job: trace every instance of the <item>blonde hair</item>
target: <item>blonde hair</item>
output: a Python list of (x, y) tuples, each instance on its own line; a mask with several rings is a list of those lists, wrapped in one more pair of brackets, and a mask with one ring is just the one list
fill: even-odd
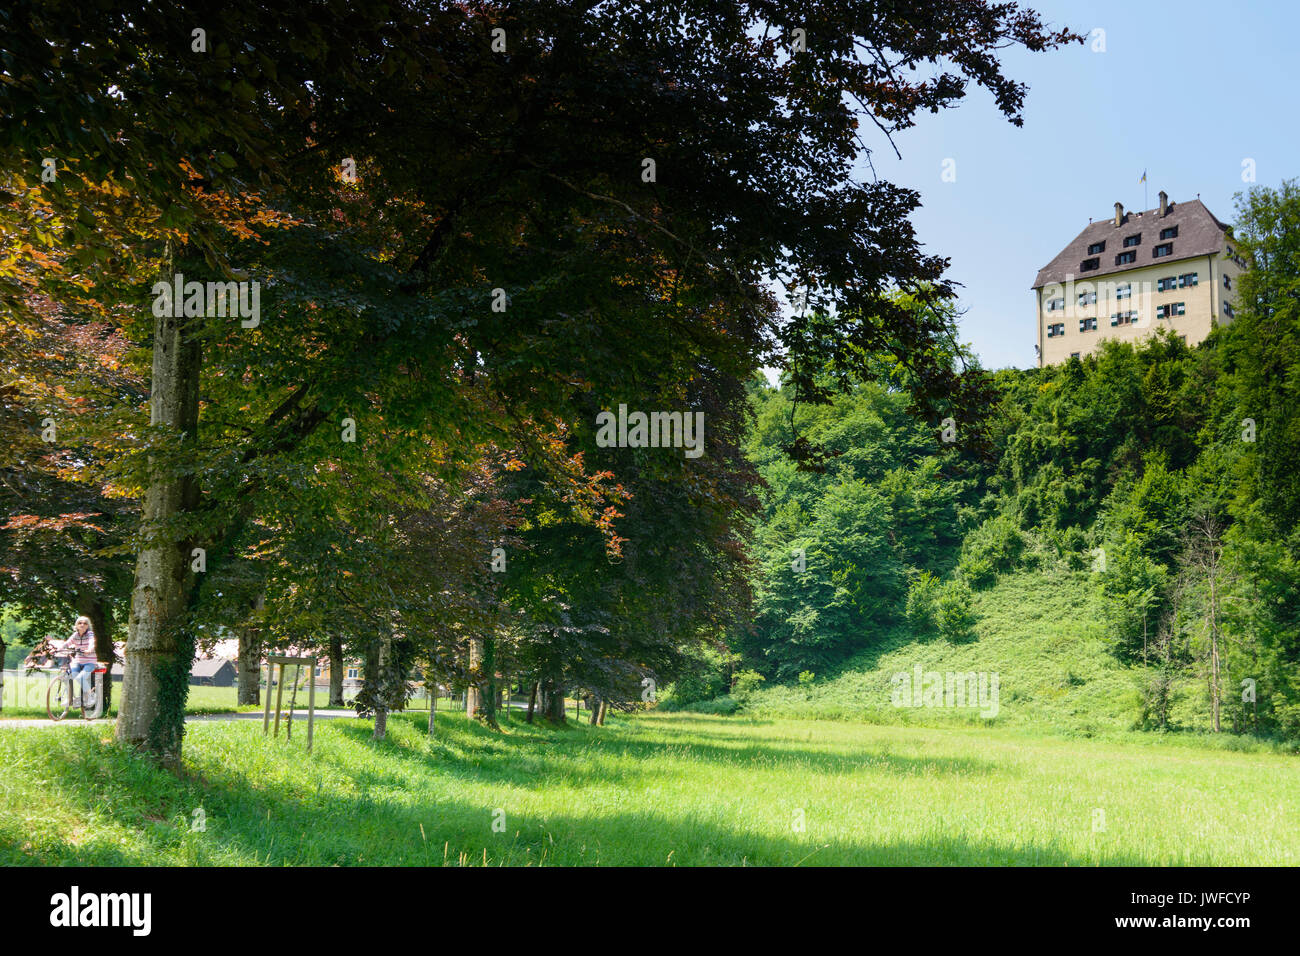
[(89, 618), (85, 616), (79, 616), (74, 623), (74, 625), (84, 622), (89, 626), (92, 624)]

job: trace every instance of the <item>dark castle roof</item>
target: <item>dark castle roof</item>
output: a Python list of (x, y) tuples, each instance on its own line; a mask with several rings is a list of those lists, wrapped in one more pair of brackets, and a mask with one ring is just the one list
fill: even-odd
[[(1038, 288), (1050, 283), (1064, 283), (1069, 273), (1078, 281), (1144, 268), (1160, 261), (1153, 258), (1153, 247), (1166, 242), (1172, 243), (1172, 254), (1164, 260), (1170, 262), (1221, 252), (1229, 227), (1219, 221), (1199, 199), (1187, 202), (1169, 203), (1165, 215), (1161, 215), (1158, 208), (1140, 213), (1124, 213), (1122, 225), (1116, 226), (1113, 217), (1093, 222), (1075, 237), (1048, 265), (1040, 269), (1031, 288)], [(1138, 253), (1134, 262), (1116, 266), (1116, 255), (1127, 250), (1123, 243), (1125, 237), (1141, 233), (1141, 242), (1131, 250)], [(1179, 229), (1174, 239), (1160, 240), (1160, 231), (1174, 226)], [(1082, 269), (1083, 262), (1091, 258), (1099, 258), (1099, 268), (1086, 271)], [(1105, 251), (1088, 255), (1089, 246), (1105, 241)]]

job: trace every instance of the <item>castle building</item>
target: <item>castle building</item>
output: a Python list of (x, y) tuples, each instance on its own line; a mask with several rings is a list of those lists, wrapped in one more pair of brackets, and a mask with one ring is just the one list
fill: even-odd
[(1116, 202), (1114, 217), (1091, 223), (1039, 272), (1032, 287), (1036, 297), (1039, 367), (1089, 355), (1103, 339), (1135, 341), (1165, 326), (1192, 346), (1207, 337), (1214, 325), (1233, 321), (1238, 278), (1248, 265), (1233, 240), (1231, 228), (1217, 219), (1199, 200), (1173, 204), (1161, 190), (1159, 208), (1129, 214)]

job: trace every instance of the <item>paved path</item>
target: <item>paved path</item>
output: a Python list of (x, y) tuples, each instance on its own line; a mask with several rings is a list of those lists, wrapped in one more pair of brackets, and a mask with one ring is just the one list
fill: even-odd
[[(47, 718), (29, 719), (0, 719), (0, 728), (29, 728), (104, 725), (111, 724), (115, 718), (88, 721), (71, 714), (63, 720), (55, 723)], [(262, 721), (265, 715), (262, 711), (254, 712), (190, 715), (186, 719), (186, 724), (213, 721)], [(352, 710), (327, 710), (319, 709), (314, 712), (317, 719), (356, 718), (356, 713)], [(294, 723), (304, 727), (308, 716), (307, 710), (294, 710)], [(282, 728), (287, 718), (287, 712), (282, 712), (281, 719)]]

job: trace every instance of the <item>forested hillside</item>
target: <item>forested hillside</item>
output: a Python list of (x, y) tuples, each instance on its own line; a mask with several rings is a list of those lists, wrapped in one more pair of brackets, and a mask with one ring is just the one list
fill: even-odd
[[(732, 692), (719, 706), (798, 708), (800, 698), (836, 715), (867, 712), (889, 704), (888, 673), (936, 658), (936, 646), (962, 647), (958, 670), (1000, 670), (1005, 692), (1032, 696), (1043, 719), (1248, 732), (1293, 738), (1300, 734), (1300, 478), (1300, 430), (1294, 418), (1300, 361), (1300, 191), (1291, 182), (1276, 190), (1258, 189), (1240, 200), (1235, 239), (1253, 256), (1237, 319), (1194, 350), (1162, 331), (1138, 346), (1108, 342), (1092, 357), (1042, 369), (993, 374), (998, 399), (982, 427), (988, 449), (961, 440), (964, 421), (920, 421), (909, 412), (908, 384), (857, 383), (827, 407), (800, 404), (794, 388), (754, 385), (750, 454), (765, 482), (762, 513), (755, 530), (755, 620), (732, 644), (740, 656), (715, 660), (716, 678), (680, 687), (676, 700)], [(781, 452), (801, 435), (831, 452), (822, 471), (800, 471)], [(1046, 702), (1099, 680), (1067, 714)], [(754, 692), (762, 683), (799, 685), (792, 692)], [(839, 676), (834, 693), (818, 687)]]

